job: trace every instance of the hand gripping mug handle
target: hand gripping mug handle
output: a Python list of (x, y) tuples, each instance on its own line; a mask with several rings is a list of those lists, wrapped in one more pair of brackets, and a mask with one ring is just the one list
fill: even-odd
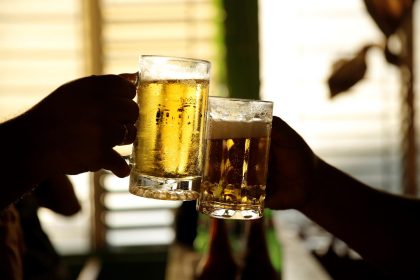
[[(140, 80), (140, 76), (139, 72), (134, 72), (136, 73), (122, 73), (118, 75), (123, 78), (133, 84), (137, 88), (139, 85)], [(120, 154), (129, 164), (131, 167), (131, 153), (127, 154), (125, 154), (125, 151), (118, 151)]]

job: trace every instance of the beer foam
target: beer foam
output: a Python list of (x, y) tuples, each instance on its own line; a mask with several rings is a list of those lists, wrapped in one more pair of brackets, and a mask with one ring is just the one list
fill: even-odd
[(271, 126), (269, 123), (261, 121), (235, 121), (213, 120), (210, 119), (208, 125), (207, 139), (222, 139), (245, 138), (249, 138), (266, 137), (270, 135)]

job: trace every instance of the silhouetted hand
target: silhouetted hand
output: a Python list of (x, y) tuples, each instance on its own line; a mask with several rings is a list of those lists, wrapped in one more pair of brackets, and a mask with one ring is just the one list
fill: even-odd
[(138, 117), (138, 105), (132, 100), (135, 95), (135, 85), (116, 75), (105, 75), (103, 76), (93, 76), (79, 79), (68, 83), (60, 87), (27, 113), (27, 118), (30, 119), (32, 135), (35, 141), (41, 141), (40, 145), (48, 148), (54, 171), (59, 174), (75, 174), (87, 171), (95, 171), (101, 168), (109, 169), (118, 176), (122, 177), (129, 175), (129, 167), (123, 158), (112, 149), (115, 145), (133, 143), (136, 132), (134, 124)]
[(361, 255), (363, 259), (391, 279), (420, 279), (419, 255), (420, 245), (418, 238), (420, 234), (420, 199), (393, 194), (369, 186), (355, 178), (331, 165), (315, 155), (303, 139), (291, 128), (285, 122), (274, 116), (273, 125), (266, 202), (267, 207), (275, 209), (295, 208), (335, 236), (347, 243), (350, 247)]
[(273, 209), (284, 209), (293, 208), (298, 209), (306, 204), (312, 195), (314, 188), (312, 184), (314, 173), (319, 160), (306, 143), (294, 130), (278, 117), (273, 117), (272, 138), (270, 152), (270, 159), (267, 186), (266, 206)]
[(135, 85), (124, 77), (116, 75), (104, 75), (87, 77), (72, 81), (61, 86), (27, 112), (0, 125), (0, 153), (2, 157), (0, 164), (0, 169), (2, 173), (2, 183), (0, 187), (0, 208), (4, 207), (41, 183), (54, 177), (66, 174), (76, 174), (88, 171), (95, 171), (102, 168), (110, 170), (119, 177), (128, 176), (130, 169), (126, 162), (113, 148), (117, 145), (128, 144), (134, 141), (136, 133), (135, 123), (139, 114), (137, 104), (132, 100), (135, 95)]

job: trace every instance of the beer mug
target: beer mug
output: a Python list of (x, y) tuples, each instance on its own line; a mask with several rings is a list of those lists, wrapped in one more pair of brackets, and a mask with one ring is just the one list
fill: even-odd
[(208, 110), (204, 170), (197, 207), (199, 211), (215, 218), (236, 219), (253, 219), (260, 218), (263, 214), (271, 132), (273, 103), (268, 101), (264, 101), (218, 97), (210, 97)]
[(194, 200), (198, 198), (202, 172), (204, 135), (209, 88), (210, 62), (202, 60), (173, 57), (145, 55), (140, 57), (139, 80), (137, 88), (137, 99), (140, 114), (137, 123), (137, 135), (133, 147), (130, 161), (132, 166), (130, 175), (129, 190), (131, 194), (149, 198), (168, 200)]

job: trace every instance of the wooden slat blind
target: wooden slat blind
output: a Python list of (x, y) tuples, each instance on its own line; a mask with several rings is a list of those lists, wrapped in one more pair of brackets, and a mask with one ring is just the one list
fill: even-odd
[[(214, 65), (217, 52), (216, 39), (217, 35), (218, 11), (214, 0), (43, 0), (0, 0), (0, 119), (5, 120), (32, 106), (60, 85), (70, 80), (90, 74), (131, 72), (137, 71), (138, 59), (140, 54), (155, 54), (192, 57), (210, 60)], [(173, 234), (172, 230), (173, 210), (179, 203), (147, 200), (128, 194), (128, 179), (117, 179), (112, 175), (107, 175), (107, 179), (104, 183), (104, 205), (106, 212), (103, 222), (106, 228), (105, 242), (110, 246), (167, 244), (171, 241)], [(41, 210), (40, 214), (44, 227), (61, 253), (66, 254), (88, 252), (91, 248), (90, 229), (92, 181), (89, 174), (82, 174), (71, 178), (76, 186), (79, 198), (83, 205), (83, 212), (70, 219), (59, 217), (46, 210)]]
[(217, 12), (214, 1), (209, 0), (147, 1), (113, 1), (109, 0), (104, 2), (102, 9), (103, 13), (104, 67), (104, 72), (113, 72), (136, 71), (139, 55), (146, 54), (156, 54), (189, 57), (205, 59), (215, 63), (217, 27)]
[(399, 147), (400, 143), (399, 114), (400, 107), (399, 94), (399, 76), (397, 71), (384, 61), (382, 54), (376, 50), (370, 51), (368, 55), (369, 69), (364, 80), (349, 92), (330, 100), (326, 82), (333, 63), (338, 58), (350, 56), (365, 44), (380, 41), (381, 35), (378, 29), (366, 12), (363, 0), (314, 2), (309, 0), (262, 3), (263, 13), (261, 19), (264, 32), (262, 41), (263, 85), (263, 97), (274, 100), (276, 114), (288, 121), (308, 142), (315, 151), (328, 161), (370, 185), (394, 192), (400, 192), (400, 160)]
[(0, 96), (1, 100), (0, 107), (0, 114), (2, 119), (8, 118), (32, 105), (61, 84), (80, 75), (83, 62), (80, 58), (81, 44), (80, 37), (78, 2), (73, 0), (48, 0), (42, 1), (17, 0), (13, 1), (0, 1)]

